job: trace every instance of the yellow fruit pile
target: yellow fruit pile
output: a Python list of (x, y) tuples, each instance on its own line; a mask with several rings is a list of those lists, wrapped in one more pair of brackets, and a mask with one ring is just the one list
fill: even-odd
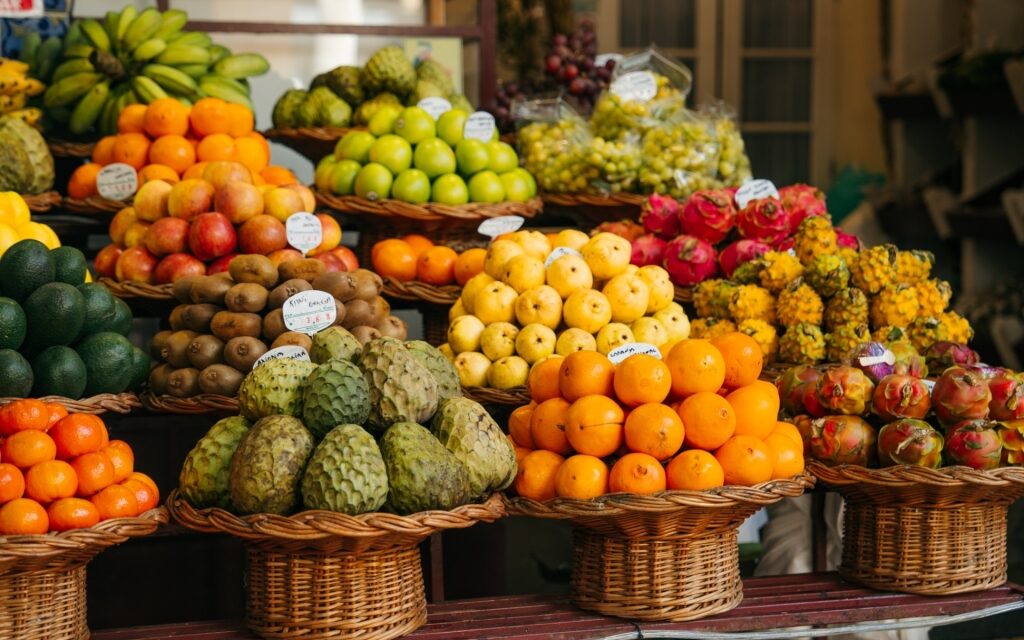
[(34, 239), (44, 244), (49, 250), (61, 246), (57, 235), (47, 224), (31, 221), (31, 213), (24, 199), (17, 192), (0, 192), (0, 257), (11, 246), (21, 240)]

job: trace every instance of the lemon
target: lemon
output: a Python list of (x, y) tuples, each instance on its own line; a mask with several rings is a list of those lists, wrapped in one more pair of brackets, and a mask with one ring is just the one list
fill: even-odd
[(0, 257), (6, 252), (9, 247), (16, 243), (21, 239), (15, 230), (8, 225), (0, 223)]
[(9, 226), (15, 229), (24, 225), (30, 221), (30, 212), (28, 206), (20, 195), (14, 192), (5, 192), (0, 194), (0, 222)]
[(48, 225), (36, 222), (29, 222), (16, 230), (20, 239), (34, 239), (42, 243), (49, 249), (53, 249), (61, 246), (58, 236)]

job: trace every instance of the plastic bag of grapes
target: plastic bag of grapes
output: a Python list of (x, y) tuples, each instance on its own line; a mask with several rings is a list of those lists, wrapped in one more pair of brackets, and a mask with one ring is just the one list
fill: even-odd
[(599, 178), (599, 171), (587, 160), (588, 150), (593, 147), (594, 139), (586, 122), (570, 105), (560, 98), (546, 98), (514, 102), (512, 106), (512, 113), (515, 119), (520, 156), (526, 169), (534, 176), (541, 190), (551, 193), (580, 193), (588, 191), (592, 182)]
[(699, 113), (712, 121), (715, 129), (719, 147), (718, 170), (718, 177), (723, 186), (732, 187), (741, 185), (752, 177), (749, 159), (745, 152), (745, 144), (737, 125), (735, 111), (723, 102), (719, 101), (699, 108)]
[(719, 175), (720, 145), (714, 120), (704, 114), (680, 108), (659, 126), (650, 129), (643, 137), (642, 150), (643, 163), (640, 169), (639, 179), (644, 191), (670, 195), (677, 199), (685, 199), (696, 190), (720, 187)]

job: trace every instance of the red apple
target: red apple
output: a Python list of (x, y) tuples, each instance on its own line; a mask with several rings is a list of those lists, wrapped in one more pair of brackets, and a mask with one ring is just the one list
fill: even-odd
[(327, 272), (333, 272), (346, 271), (348, 270), (344, 262), (337, 256), (330, 252), (326, 252), (317, 255), (313, 258), (324, 263)]
[(142, 246), (130, 248), (124, 251), (117, 260), (115, 267), (115, 276), (118, 281), (131, 281), (152, 284), (154, 279), (154, 272), (158, 259)]
[(160, 260), (154, 271), (155, 283), (160, 284), (172, 283), (186, 276), (201, 275), (206, 274), (206, 265), (189, 253), (173, 253)]
[(125, 250), (115, 244), (109, 244), (98, 252), (94, 260), (95, 271), (99, 276), (112, 278), (115, 277), (115, 271), (117, 260)]
[(347, 271), (354, 271), (359, 268), (358, 258), (350, 248), (343, 246), (339, 246), (329, 251), (331, 253), (340, 259), (345, 265)]
[(167, 256), (172, 254), (185, 252), (188, 247), (188, 238), (190, 227), (189, 221), (179, 218), (170, 217), (157, 219), (146, 232), (143, 243), (150, 252), (157, 256)]
[(303, 258), (302, 253), (292, 248), (285, 248), (274, 251), (266, 255), (276, 267), (279, 267), (282, 263)]
[(246, 254), (254, 254), (267, 255), (273, 252), (287, 247), (286, 226), (275, 217), (265, 214), (261, 214), (252, 217), (242, 224), (239, 230), (239, 249)]
[(207, 265), (206, 275), (214, 275), (218, 273), (227, 272), (231, 261), (240, 254), (235, 253), (231, 253), (214, 260)]
[(189, 247), (193, 255), (205, 262), (225, 255), (234, 251), (237, 243), (237, 235), (233, 226), (227, 217), (222, 214), (216, 212), (200, 214), (193, 219), (189, 233)]

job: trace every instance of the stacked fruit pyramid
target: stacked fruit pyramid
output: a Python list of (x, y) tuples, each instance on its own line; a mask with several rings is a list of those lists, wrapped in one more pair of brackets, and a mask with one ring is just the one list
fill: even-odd
[(49, 225), (31, 219), (31, 212), (25, 200), (19, 193), (11, 191), (0, 192), (0, 256), (19, 240), (33, 239), (43, 243), (48, 249), (55, 249), (61, 246), (58, 236)]

